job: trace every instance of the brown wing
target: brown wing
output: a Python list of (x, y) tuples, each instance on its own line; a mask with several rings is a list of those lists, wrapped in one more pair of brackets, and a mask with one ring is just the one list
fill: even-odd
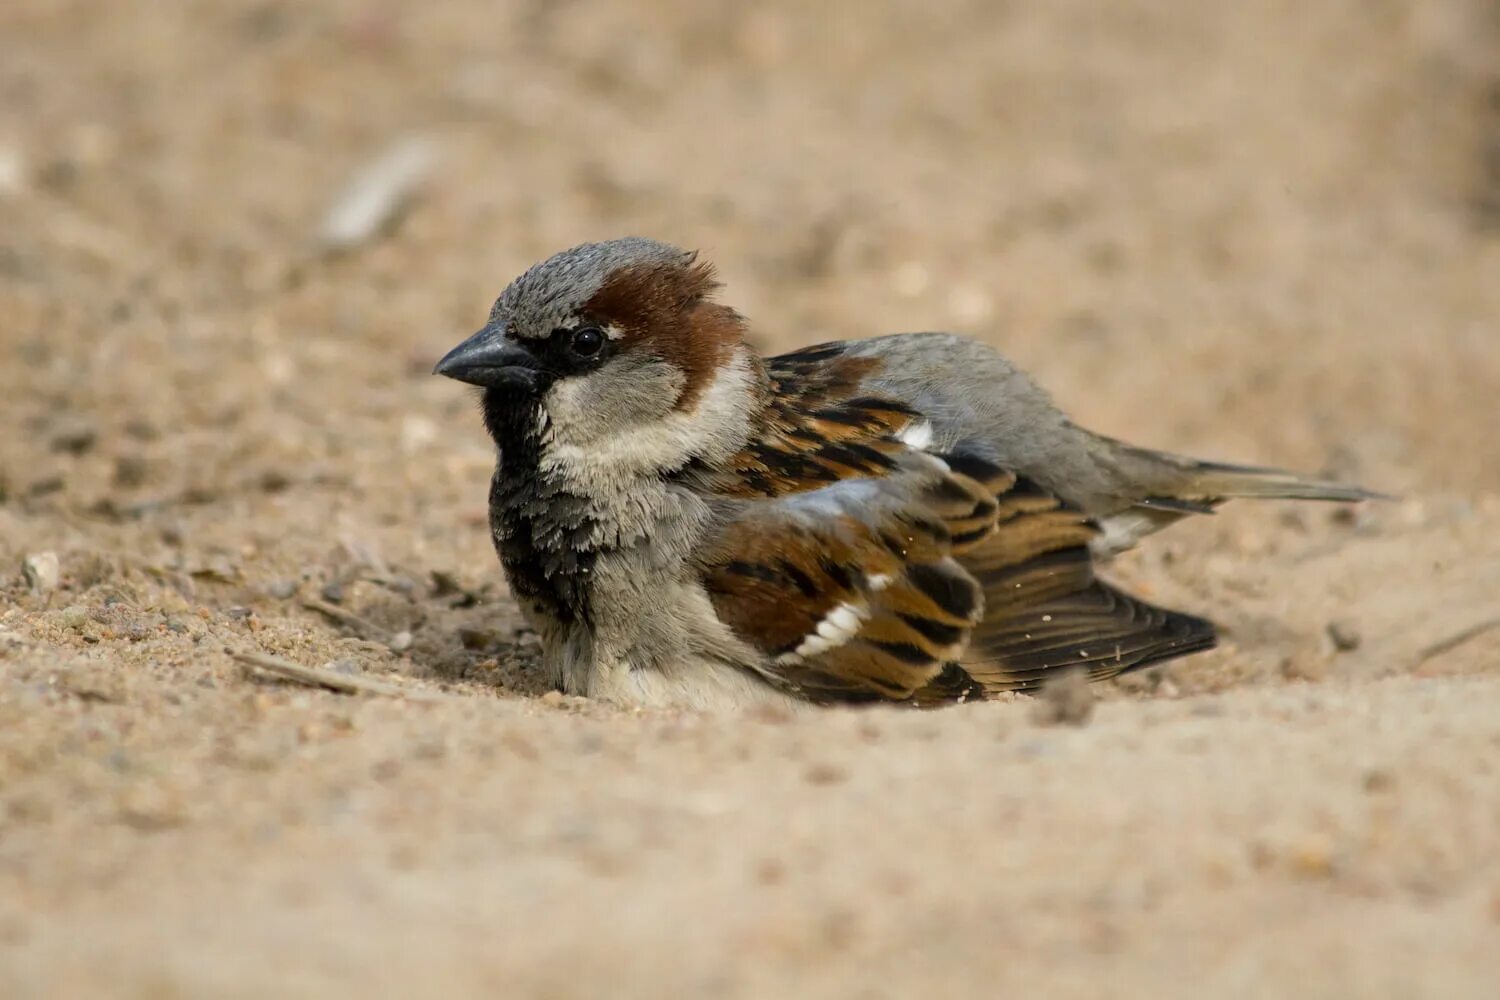
[(900, 401), (863, 393), (862, 381), (883, 366), (879, 359), (845, 357), (843, 344), (822, 344), (770, 359), (767, 363), (772, 392), (750, 443), (727, 463), (713, 470), (693, 469), (701, 486), (718, 495), (741, 497), (772, 497), (822, 488), (852, 477), (877, 477), (891, 474), (905, 448), (895, 435), (922, 416)]
[[(978, 581), (985, 595), (985, 617), (973, 630), (956, 668), (986, 694), (1035, 689), (1059, 669), (1085, 669), (1093, 679), (1104, 679), (1166, 659), (1214, 646), (1213, 624), (1200, 618), (1162, 609), (1125, 594), (1095, 577), (1090, 543), (1100, 532), (1092, 521), (1028, 481), (974, 459), (949, 456), (950, 465), (994, 490), (998, 509), (993, 530), (956, 553), (959, 563)], [(951, 672), (944, 685), (930, 695), (944, 694), (962, 678)], [(958, 692), (971, 698), (980, 692), (971, 689)]]
[(753, 442), (723, 469), (693, 471), (696, 483), (713, 495), (745, 499), (744, 513), (729, 522), (704, 565), (705, 581), (720, 620), (768, 657), (767, 679), (816, 701), (898, 700), (925, 706), (1035, 689), (1055, 671), (1080, 667), (1099, 679), (1214, 645), (1212, 624), (1131, 598), (1096, 578), (1089, 543), (1100, 536), (1098, 525), (1025, 479), (963, 452), (938, 456), (946, 466), (917, 453), (900, 438), (924, 417), (906, 404), (865, 392), (861, 383), (883, 363), (876, 359), (846, 357), (843, 345), (822, 345), (770, 360), (775, 394)]
[(996, 503), (986, 491), (966, 477), (950, 475), (933, 459), (910, 453), (888, 477), (853, 480), (778, 500), (753, 502), (723, 530), (701, 567), (705, 586), (720, 620), (766, 657), (765, 677), (776, 685), (814, 701), (906, 700), (933, 681), (961, 652), (984, 607), (978, 585), (951, 555), (953, 538), (974, 522), (993, 522)]

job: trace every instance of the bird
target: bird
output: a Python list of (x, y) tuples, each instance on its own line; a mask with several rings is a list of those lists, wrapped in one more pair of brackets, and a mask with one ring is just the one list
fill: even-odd
[(1204, 461), (1126, 444), (1073, 424), (1038, 384), (989, 345), (951, 332), (906, 333), (819, 344), (764, 359), (750, 344), (748, 320), (717, 300), (716, 270), (696, 253), (642, 236), (573, 246), (532, 266), (503, 289), (482, 328), (442, 357), (433, 372), (479, 387), (481, 416), (498, 455), (488, 494), (490, 532), (512, 595), (541, 641), (541, 671), (555, 689), (625, 706), (724, 709), (892, 704), (926, 708), (1034, 691), (1064, 675), (1101, 680), (1215, 646), (1216, 627), (1204, 617), (1154, 606), (1100, 578), (1099, 565), (1157, 530), (1238, 497), (1360, 502), (1378, 493), (1274, 469)]

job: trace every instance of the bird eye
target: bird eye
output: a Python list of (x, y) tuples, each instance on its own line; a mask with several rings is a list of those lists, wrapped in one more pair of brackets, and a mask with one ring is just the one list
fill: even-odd
[(573, 331), (571, 345), (572, 352), (581, 357), (589, 357), (598, 353), (604, 344), (605, 336), (600, 329), (593, 327), (583, 327)]

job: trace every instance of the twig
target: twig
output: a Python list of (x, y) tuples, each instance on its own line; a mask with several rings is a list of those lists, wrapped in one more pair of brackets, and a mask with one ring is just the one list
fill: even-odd
[(309, 598), (301, 601), (302, 607), (324, 615), (342, 624), (346, 625), (367, 637), (373, 638), (385, 643), (389, 641), (391, 634), (389, 630), (354, 613), (330, 603), (321, 600)]
[(330, 252), (346, 251), (366, 242), (388, 227), (408, 205), (434, 166), (437, 158), (435, 142), (423, 137), (409, 137), (392, 144), (366, 164), (349, 182), (328, 210), (318, 230), (318, 238), (323, 247)]
[(1420, 666), (1434, 658), (1447, 653), (1490, 630), (1500, 627), (1500, 615), (1472, 625), (1423, 648), (1418, 655), (1415, 666)]
[(433, 692), (405, 687), (355, 675), (348, 675), (321, 668), (311, 667), (265, 653), (226, 648), (226, 652), (234, 659), (249, 666), (286, 680), (347, 694), (367, 694), (427, 701), (444, 700), (444, 696)]

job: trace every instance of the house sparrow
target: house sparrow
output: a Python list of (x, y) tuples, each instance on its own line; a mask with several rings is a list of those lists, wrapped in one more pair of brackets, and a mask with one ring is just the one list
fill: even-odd
[(532, 267), (502, 292), (484, 328), (445, 355), (434, 372), (482, 387), (483, 420), (499, 451), (489, 495), (490, 527), (512, 592), (541, 638), (545, 673), (565, 691), (631, 705), (740, 706), (767, 701), (822, 704), (885, 701), (927, 706), (1033, 689), (1062, 672), (1081, 669), (1098, 680), (1215, 645), (1212, 623), (1131, 597), (1095, 577), (1095, 563), (1167, 524), (1236, 496), (1361, 501), (1369, 492), (1273, 470), (1204, 462), (1127, 445), (1073, 425), (1030, 378), (989, 347), (961, 336), (925, 332), (824, 344), (763, 360), (744, 342), (745, 319), (714, 299), (714, 269), (693, 254), (647, 238), (579, 245)]

